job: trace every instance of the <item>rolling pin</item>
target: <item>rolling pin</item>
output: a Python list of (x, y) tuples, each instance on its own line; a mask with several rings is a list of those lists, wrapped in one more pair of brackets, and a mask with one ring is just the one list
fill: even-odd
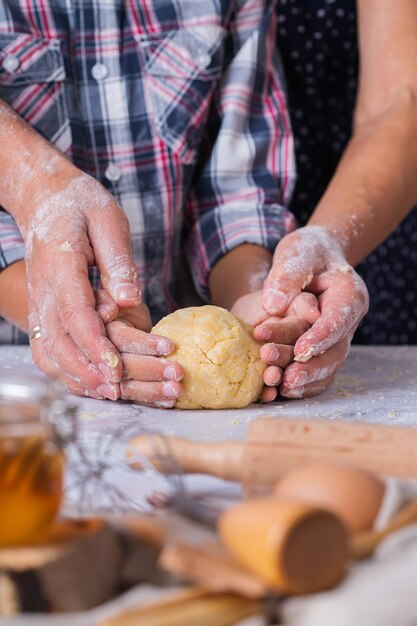
[(184, 473), (205, 473), (227, 480), (241, 482), (249, 496), (270, 492), (283, 474), (301, 465), (314, 462), (353, 465), (374, 473), (382, 477), (387, 476), (406, 478), (417, 478), (417, 429), (399, 426), (319, 420), (305, 420), (293, 418), (260, 418), (250, 424), (245, 442), (229, 442), (203, 443), (172, 437), (142, 435), (130, 440), (127, 451), (130, 465), (142, 470), (140, 459), (144, 457), (150, 460), (158, 471), (167, 473), (167, 467), (173, 467), (172, 463), (166, 463), (168, 455), (174, 459), (179, 470)]

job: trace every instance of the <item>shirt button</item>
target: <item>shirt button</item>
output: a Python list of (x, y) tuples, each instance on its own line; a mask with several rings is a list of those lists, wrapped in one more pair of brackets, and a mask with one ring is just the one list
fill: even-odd
[(202, 52), (201, 52), (197, 55), (196, 59), (196, 63), (199, 68), (203, 69), (207, 67), (210, 63), (211, 62), (211, 58), (209, 54)]
[(18, 59), (16, 56), (12, 54), (7, 54), (3, 60), (2, 65), (5, 70), (10, 73), (16, 71), (20, 64)]
[(105, 176), (108, 181), (115, 182), (119, 181), (122, 175), (121, 171), (119, 167), (113, 163), (110, 163), (107, 167), (105, 171)]
[(99, 81), (105, 78), (108, 74), (108, 70), (106, 66), (101, 63), (97, 63), (92, 67), (91, 72), (92, 75), (95, 80)]

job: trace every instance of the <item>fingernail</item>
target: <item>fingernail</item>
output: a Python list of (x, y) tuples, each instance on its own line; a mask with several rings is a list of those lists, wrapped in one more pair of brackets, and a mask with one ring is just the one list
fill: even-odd
[(272, 333), (272, 332), (269, 328), (265, 326), (261, 326), (257, 333), (258, 336), (261, 341), (267, 341), (270, 337)]
[(96, 392), (97, 390), (97, 393), (111, 400), (117, 400), (119, 396), (119, 391), (117, 386), (105, 384), (101, 384), (103, 385), (98, 386)]
[(178, 381), (181, 380), (182, 376), (177, 373), (177, 370), (175, 366), (171, 365), (167, 367), (166, 367), (164, 371), (164, 377), (168, 380), (174, 381)]
[(267, 291), (263, 300), (265, 306), (270, 313), (274, 313), (282, 311), (288, 308), (288, 304), (289, 304), (287, 295), (281, 291), (270, 287)]
[(271, 346), (271, 347), (268, 352), (268, 358), (267, 356), (268, 361), (275, 361), (279, 356), (279, 351), (275, 346)]
[(157, 349), (160, 354), (168, 355), (172, 353), (174, 348), (174, 347), (171, 341), (167, 339), (159, 339), (157, 343)]
[(311, 345), (309, 348), (299, 355), (294, 356), (294, 361), (299, 362), (307, 362), (315, 353), (315, 348)]
[(168, 383), (164, 383), (163, 386), (162, 391), (163, 389), (163, 395), (168, 398), (176, 398), (178, 397), (178, 393), (176, 389), (172, 385)]
[(119, 358), (115, 353), (110, 351), (107, 351), (102, 354), (103, 361), (104, 360), (108, 367), (112, 369), (116, 368), (119, 362)]
[(309, 379), (307, 372), (299, 372), (295, 378), (293, 382), (293, 386), (296, 387), (302, 386), (306, 384), (308, 381), (308, 377)]
[(114, 291), (115, 299), (118, 301), (122, 301), (139, 300), (141, 296), (141, 293), (138, 287), (132, 283), (123, 283), (116, 286)]
[(299, 387), (291, 389), (288, 390), (285, 395), (290, 398), (301, 398), (304, 392), (304, 387), (302, 386), (303, 387)]

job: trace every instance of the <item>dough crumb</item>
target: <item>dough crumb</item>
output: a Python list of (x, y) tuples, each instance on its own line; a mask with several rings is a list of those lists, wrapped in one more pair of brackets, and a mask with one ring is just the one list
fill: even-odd
[(74, 251), (72, 246), (69, 241), (65, 241), (59, 246), (59, 250), (65, 252), (72, 252)]
[(114, 368), (118, 365), (119, 361), (118, 356), (111, 352), (105, 352), (103, 355), (103, 359), (110, 368)]
[(294, 357), (294, 361), (299, 362), (307, 362), (313, 355), (315, 351), (315, 347), (310, 346), (310, 348), (309, 348), (301, 354), (297, 356)]
[(307, 277), (305, 281), (302, 286), (302, 290), (303, 290), (310, 284), (313, 279), (313, 275), (311, 272)]

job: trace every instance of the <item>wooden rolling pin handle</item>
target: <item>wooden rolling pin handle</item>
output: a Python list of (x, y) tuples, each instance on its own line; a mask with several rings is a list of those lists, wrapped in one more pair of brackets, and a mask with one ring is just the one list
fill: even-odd
[(150, 437), (143, 435), (130, 440), (128, 447), (127, 454), (131, 461), (131, 465), (139, 469), (143, 469), (140, 463), (134, 460), (135, 456), (146, 457), (153, 465), (155, 469), (163, 473), (172, 472), (174, 465), (165, 461), (167, 456), (174, 459), (180, 471), (184, 473), (206, 473), (230, 481), (240, 481), (242, 477), (243, 467), (244, 444), (239, 442), (202, 443), (174, 437), (169, 437), (165, 443), (162, 438)]

